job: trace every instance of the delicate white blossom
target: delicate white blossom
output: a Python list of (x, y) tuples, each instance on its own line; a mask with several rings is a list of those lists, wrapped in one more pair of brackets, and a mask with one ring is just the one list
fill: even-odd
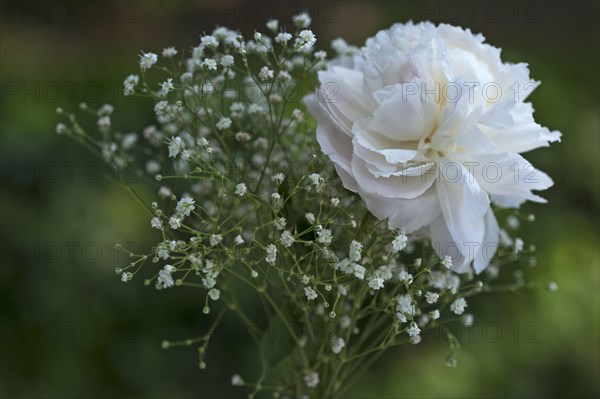
[(146, 53), (141, 52), (139, 64), (142, 71), (145, 71), (149, 69), (157, 62), (158, 58), (156, 54), (150, 52)]
[(315, 187), (316, 192), (321, 192), (323, 187), (324, 181), (324, 180), (320, 175), (316, 173), (312, 173), (312, 174), (308, 176), (308, 178), (313, 186)]
[(217, 64), (216, 60), (209, 58), (208, 58), (204, 60), (202, 64), (203, 66), (204, 67), (209, 70), (217, 70)]
[(267, 79), (272, 79), (274, 75), (274, 71), (265, 66), (266, 67), (262, 67), (258, 75), (261, 80), (264, 81), (269, 80)]
[(467, 306), (467, 303), (465, 299), (461, 297), (461, 298), (456, 299), (450, 306), (450, 310), (454, 313), (458, 315), (462, 315), (464, 311)]
[(168, 288), (174, 286), (174, 281), (171, 274), (176, 269), (170, 265), (166, 265), (159, 271), (159, 275), (157, 279), (156, 288), (161, 289)]
[(266, 252), (267, 254), (265, 259), (267, 263), (273, 264), (275, 263), (277, 255), (277, 249), (275, 245), (270, 243), (267, 247)]
[(137, 75), (132, 75), (134, 74), (127, 76), (127, 78), (125, 79), (123, 84), (124, 88), (124, 95), (127, 96), (131, 95), (135, 92), (135, 88), (139, 82), (139, 76)]
[(412, 297), (408, 294), (404, 294), (397, 297), (397, 302), (396, 311), (401, 314), (406, 315), (414, 315), (416, 311)]
[(321, 230), (317, 232), (317, 242), (322, 243), (320, 244), (328, 245), (331, 243), (332, 239), (332, 234), (331, 230), (327, 229), (321, 229)]
[(244, 196), (247, 190), (247, 187), (245, 183), (238, 183), (235, 190), (235, 194), (239, 196)]
[(176, 209), (177, 214), (184, 216), (189, 216), (191, 212), (195, 209), (195, 200), (192, 198), (188, 196), (183, 196), (177, 204)]
[(226, 54), (228, 55), (224, 55), (220, 60), (221, 65), (225, 67), (228, 67), (234, 64), (234, 58), (232, 55)]
[(245, 132), (239, 132), (235, 134), (235, 139), (240, 142), (246, 142), (250, 140), (251, 139), (251, 135)]
[(157, 217), (153, 217), (151, 220), (151, 227), (157, 229), (161, 229), (163, 228), (163, 224), (161, 219)]
[(278, 43), (284, 44), (288, 42), (288, 41), (292, 39), (292, 35), (288, 33), (282, 32), (283, 33), (279, 33), (275, 38), (275, 41)]
[(439, 294), (432, 292), (426, 292), (425, 294), (425, 298), (427, 303), (432, 304), (436, 303), (439, 297)]
[(293, 118), (297, 120), (299, 122), (303, 122), (304, 120), (304, 113), (299, 109), (294, 109), (292, 113)]
[[(544, 190), (553, 184), (549, 177), (533, 167), (519, 154), (559, 140), (561, 134), (541, 126), (533, 120), (533, 107), (524, 100), (538, 84), (532, 84), (526, 64), (502, 63), (499, 50), (485, 43), (483, 37), (449, 24), (411, 23), (397, 24), (369, 39), (361, 50), (328, 63), (327, 70), (319, 72), (321, 101), (315, 101), (315, 94), (305, 98), (306, 105), (318, 122), (317, 137), (323, 151), (334, 163), (345, 188), (358, 193), (375, 217), (387, 220), (390, 229), (403, 229), (407, 234), (419, 230), (428, 235), (439, 256), (451, 255), (455, 271), (467, 272), (471, 265), (480, 273), (489, 263), (497, 244), (499, 227), (490, 205), (492, 202), (501, 207), (516, 207), (527, 201), (544, 202), (531, 190)], [(494, 84), (498, 96), (481, 88)], [(331, 98), (331, 84), (336, 86), (335, 98)], [(490, 163), (498, 174), (491, 175)], [(526, 179), (532, 172), (536, 179)], [(341, 42), (337, 42), (338, 49), (343, 50)]]
[(281, 235), (280, 240), (283, 246), (287, 248), (291, 246), (294, 242), (294, 238), (292, 234), (288, 231), (286, 229)]
[(309, 301), (311, 301), (317, 298), (318, 296), (317, 292), (311, 287), (305, 287), (304, 290), (305, 295)]
[(174, 89), (173, 81), (172, 78), (168, 78), (165, 82), (161, 83), (161, 94), (163, 97), (167, 95), (168, 93)]
[(172, 137), (168, 147), (169, 153), (169, 157), (176, 157), (181, 151), (184, 145), (182, 139), (179, 137)]
[(442, 265), (449, 269), (451, 268), (453, 264), (451, 256), (447, 255), (445, 255), (443, 260), (441, 261)]
[(216, 124), (216, 128), (219, 130), (223, 130), (228, 128), (231, 127), (232, 123), (232, 121), (231, 119), (227, 117), (222, 117)]
[(415, 337), (415, 336), (419, 335), (420, 331), (421, 331), (417, 324), (413, 321), (414, 322), (411, 322), (407, 330), (407, 334), (411, 337)]
[(222, 240), (222, 235), (218, 234), (212, 234), (209, 239), (210, 245), (213, 246), (213, 247), (218, 245)]
[(174, 57), (177, 53), (177, 50), (173, 47), (167, 47), (162, 50), (162, 56), (166, 58), (170, 58)]
[(353, 240), (350, 245), (349, 252), (349, 259), (355, 262), (359, 262), (360, 261), (362, 257), (361, 252), (363, 247), (362, 243), (359, 242), (355, 240)]
[(306, 28), (311, 25), (312, 20), (308, 13), (302, 13), (301, 14), (295, 15), (292, 19), (295, 25), (299, 28), (304, 29), (302, 28)]
[(412, 283), (413, 275), (407, 272), (406, 269), (402, 268), (398, 273), (398, 280), (404, 284), (410, 284)]
[(99, 130), (104, 131), (109, 130), (111, 126), (111, 120), (109, 116), (103, 116), (98, 119), (97, 124)]
[(395, 252), (398, 252), (403, 250), (406, 246), (408, 239), (406, 235), (402, 233), (401, 232), (392, 242), (392, 247)]
[(277, 230), (284, 230), (286, 225), (286, 221), (285, 217), (278, 217), (274, 219), (273, 222), (274, 225)]
[(315, 58), (322, 61), (323, 60), (327, 57), (327, 53), (324, 51), (318, 51), (314, 53)]
[(308, 50), (312, 48), (316, 42), (316, 37), (314, 33), (310, 30), (304, 30), (299, 33), (299, 38), (295, 41), (299, 51), (303, 51)]
[(272, 181), (278, 184), (282, 184), (285, 179), (285, 175), (282, 173), (278, 173), (274, 175), (271, 178)]
[(305, 384), (306, 382), (307, 387), (312, 388), (316, 388), (319, 384), (319, 377), (318, 373), (314, 372), (307, 374), (304, 378)]
[(377, 275), (373, 276), (374, 277), (369, 278), (368, 283), (369, 287), (374, 290), (378, 290), (384, 287), (384, 279)]
[(268, 21), (267, 20), (266, 27), (273, 32), (277, 32), (279, 24), (279, 21), (275, 19), (272, 19)]
[(201, 37), (201, 44), (206, 47), (216, 48), (217, 47), (219, 43), (217, 39), (214, 36), (210, 35), (205, 35)]
[(352, 271), (355, 277), (361, 280), (363, 280), (365, 276), (366, 268), (363, 266), (359, 264), (353, 263), (352, 266)]
[(176, 216), (173, 216), (169, 218), (169, 224), (171, 228), (171, 229), (176, 230), (180, 228), (181, 226), (182, 220), (181, 218)]
[(331, 344), (331, 348), (333, 353), (335, 354), (339, 354), (345, 346), (345, 342), (343, 338), (334, 337)]

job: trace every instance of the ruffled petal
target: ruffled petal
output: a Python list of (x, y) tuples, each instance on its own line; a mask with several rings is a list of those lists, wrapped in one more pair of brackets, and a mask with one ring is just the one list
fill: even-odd
[(485, 224), (484, 236), (480, 246), (478, 246), (473, 263), (474, 270), (478, 274), (484, 270), (489, 265), (495, 254), (499, 245), (499, 227), (495, 216), (491, 208), (486, 213), (484, 222)]
[(319, 104), (305, 98), (305, 103), (310, 112), (318, 121), (316, 132), (316, 136), (322, 150), (331, 160), (335, 165), (345, 187), (352, 191), (356, 191), (356, 184), (351, 171), (352, 147), (352, 137), (343, 130), (330, 118), (328, 113)]
[(532, 190), (545, 190), (553, 185), (552, 179), (546, 174), (533, 167), (528, 161), (518, 154), (510, 153), (492, 153), (488, 154), (480, 154), (473, 157), (470, 168), (477, 181), (486, 192), (490, 194), (498, 205), (506, 207), (514, 207), (527, 200), (542, 203), (546, 202), (543, 198), (533, 193)]
[(431, 133), (435, 126), (438, 106), (433, 95), (425, 95), (421, 89), (426, 83), (419, 79), (414, 79), (407, 83), (391, 85), (372, 94), (378, 103), (370, 124), (367, 129), (372, 132), (382, 135), (394, 141), (417, 141)]
[(359, 192), (367, 207), (374, 216), (381, 220), (388, 218), (388, 227), (391, 229), (401, 229), (408, 233), (413, 232), (431, 224), (439, 216), (441, 212), (434, 186), (432, 186), (422, 195), (415, 199), (406, 199), (388, 198), (366, 192)]
[(486, 133), (495, 144), (499, 151), (508, 152), (521, 153), (542, 147), (547, 147), (550, 143), (560, 141), (561, 133), (557, 131), (551, 131), (535, 122), (533, 118), (533, 107), (528, 103), (517, 103), (510, 111), (510, 115), (513, 123), (503, 129), (498, 126), (494, 126), (488, 123), (489, 129), (485, 130)]
[(352, 160), (352, 173), (361, 191), (378, 195), (383, 197), (403, 199), (412, 199), (420, 196), (431, 187), (436, 178), (435, 173), (413, 176), (408, 175), (383, 177), (375, 177), (365, 165), (365, 161), (357, 155)]

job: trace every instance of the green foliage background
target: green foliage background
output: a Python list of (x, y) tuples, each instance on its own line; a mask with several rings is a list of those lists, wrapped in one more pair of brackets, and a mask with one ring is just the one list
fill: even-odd
[[(228, 385), (231, 374), (251, 369), (255, 358), (251, 342), (234, 319), (227, 319), (209, 349), (207, 370), (198, 370), (195, 348), (160, 349), (161, 340), (199, 336), (208, 326), (202, 314), (203, 296), (194, 290), (180, 289), (159, 292), (137, 280), (124, 285), (113, 272), (116, 262), (113, 242), (132, 243), (145, 250), (159, 237), (150, 231), (148, 217), (132, 196), (106, 178), (95, 179), (99, 163), (78, 145), (54, 134), (57, 105), (74, 111), (81, 100), (117, 105), (113, 123), (125, 133), (153, 123), (150, 103), (120, 96), (123, 77), (136, 71), (138, 50), (158, 52), (170, 44), (182, 51), (197, 43), (199, 34), (219, 24), (251, 33), (273, 15), (286, 24), (297, 9), (313, 10), (318, 47), (325, 49), (331, 39), (340, 36), (357, 45), (378, 30), (409, 19), (458, 24), (484, 34), (491, 44), (503, 48), (504, 61), (529, 63), (532, 77), (543, 82), (532, 97), (537, 122), (563, 132), (563, 143), (526, 155), (531, 162), (554, 178), (556, 185), (545, 193), (548, 205), (527, 205), (523, 211), (536, 213), (537, 222), (524, 224), (519, 234), (538, 248), (538, 265), (527, 271), (528, 281), (557, 281), (560, 288), (555, 294), (540, 290), (484, 295), (468, 307), (477, 323), (471, 330), (463, 329), (458, 368), (448, 369), (443, 365), (448, 349), (443, 337), (427, 336), (423, 345), (404, 347), (388, 353), (349, 391), (347, 398), (412, 398), (599, 397), (599, 133), (599, 9), (597, 1), (542, 1), (460, 2), (414, 1), (335, 1), (264, 3), (226, 2), (172, 1), (59, 2), (3, 2), (1, 6), (0, 67), (2, 86), (0, 133), (1, 186), (0, 191), (1, 248), (0, 276), (0, 395), (7, 398), (184, 397), (241, 397), (243, 392)], [(138, 184), (144, 198), (155, 195)]]

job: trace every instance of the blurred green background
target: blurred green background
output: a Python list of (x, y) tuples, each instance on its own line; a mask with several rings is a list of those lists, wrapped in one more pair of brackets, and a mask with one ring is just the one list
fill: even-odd
[[(557, 281), (560, 288), (555, 294), (543, 290), (483, 295), (469, 305), (477, 325), (460, 331), (462, 346), (457, 369), (445, 368), (448, 345), (439, 337), (427, 336), (424, 345), (404, 347), (386, 354), (347, 394), (348, 398), (543, 398), (599, 397), (599, 202), (600, 198), (599, 135), (599, 7), (596, 1), (502, 1), (498, 2), (374, 1), (240, 2), (234, 1), (160, 1), (1, 2), (0, 59), (1, 72), (0, 305), (0, 396), (8, 398), (187, 397), (242, 397), (244, 392), (228, 385), (231, 374), (249, 369), (255, 360), (251, 345), (233, 319), (228, 319), (209, 348), (207, 370), (199, 370), (195, 348), (160, 349), (160, 340), (193, 337), (206, 330), (202, 316), (203, 296), (194, 290), (182, 289), (159, 292), (137, 280), (123, 285), (114, 273), (115, 264), (126, 261), (111, 248), (116, 241), (146, 250), (160, 237), (150, 231), (148, 217), (130, 194), (99, 174), (102, 165), (80, 146), (54, 133), (57, 105), (74, 111), (81, 100), (98, 106), (105, 102), (117, 105), (113, 124), (126, 133), (153, 123), (151, 104), (121, 97), (122, 78), (136, 71), (139, 50), (158, 52), (170, 44), (182, 51), (198, 43), (198, 35), (222, 24), (251, 34), (273, 16), (286, 24), (299, 10), (311, 11), (320, 48), (327, 49), (330, 40), (341, 35), (354, 45), (395, 22), (429, 20), (460, 25), (484, 34), (489, 42), (503, 49), (504, 61), (529, 63), (532, 77), (543, 82), (531, 97), (537, 122), (563, 132), (563, 143), (527, 154), (532, 163), (555, 178), (555, 186), (543, 194), (550, 204), (525, 206), (524, 213), (535, 212), (537, 222), (523, 225), (518, 234), (538, 248), (538, 265), (527, 271), (528, 280), (538, 282)], [(151, 199), (154, 193), (137, 184), (145, 197)]]

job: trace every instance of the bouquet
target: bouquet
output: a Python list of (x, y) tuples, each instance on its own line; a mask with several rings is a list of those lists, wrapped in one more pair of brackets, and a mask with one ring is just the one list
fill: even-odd
[[(486, 44), (482, 36), (455, 26), (408, 22), (379, 32), (358, 49), (340, 38), (330, 43), (335, 56), (317, 50), (309, 14), (295, 15), (290, 33), (274, 19), (250, 38), (223, 26), (201, 36), (199, 44), (183, 54), (173, 47), (139, 54), (139, 72), (124, 78), (124, 94), (152, 99), (157, 124), (141, 128), (139, 133), (121, 133), (111, 125), (112, 105), (95, 108), (82, 103), (80, 109), (94, 118), (98, 132), (93, 134), (81, 117), (59, 109), (65, 120), (57, 125), (57, 133), (71, 137), (118, 171), (134, 166), (156, 186), (156, 198), (149, 204), (128, 186), (148, 210), (148, 228), (155, 229), (156, 245), (145, 253), (133, 253), (120, 246), (130, 260), (115, 270), (125, 284), (140, 281), (161, 291), (189, 286), (210, 328), (198, 337), (164, 340), (162, 347), (193, 346), (198, 349), (200, 369), (207, 367), (207, 347), (225, 313), (236, 314), (257, 347), (257, 370), (239, 370), (229, 382), (246, 389), (249, 397), (268, 394), (274, 397), (339, 397), (382, 353), (402, 344), (419, 344), (427, 330), (441, 330), (451, 346), (445, 364), (455, 366), (459, 342), (446, 325), (459, 320), (468, 327), (475, 317), (466, 310), (476, 294), (534, 287), (519, 267), (535, 260), (522, 238), (510, 236), (504, 227), (535, 219), (533, 215), (521, 215), (517, 208), (526, 201), (545, 202), (535, 191), (549, 188), (553, 181), (519, 154), (560, 140), (560, 134), (534, 122), (532, 105), (525, 100), (540, 82), (531, 81), (527, 65), (502, 63), (499, 49)], [(494, 282), (507, 264), (517, 265), (509, 284)]]

